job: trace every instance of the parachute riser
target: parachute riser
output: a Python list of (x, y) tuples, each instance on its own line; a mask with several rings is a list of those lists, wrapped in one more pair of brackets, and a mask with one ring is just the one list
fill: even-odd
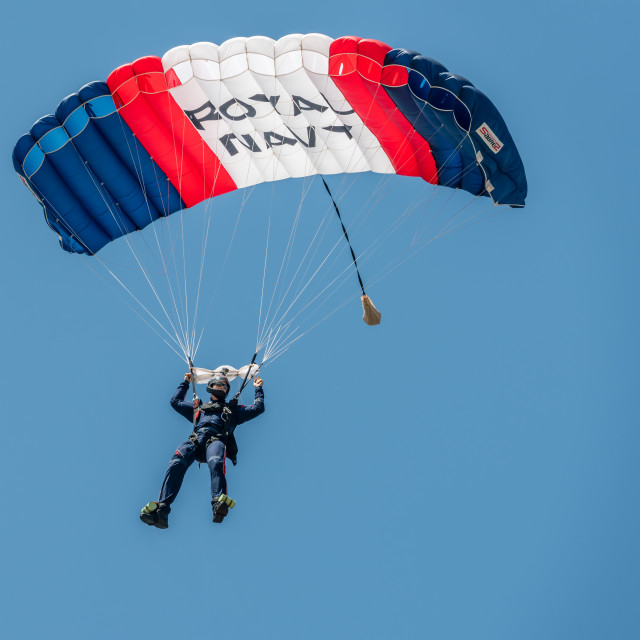
[[(248, 381), (252, 366), (254, 365), (257, 356), (257, 352), (255, 352), (252, 358), (249, 366), (240, 387), (238, 391), (235, 395), (233, 399), (238, 400), (240, 396)], [(259, 370), (263, 363), (258, 366), (258, 370)]]
[(188, 362), (191, 375), (191, 384), (193, 396), (193, 429), (194, 433), (197, 419), (197, 413), (196, 408), (198, 400), (199, 400), (196, 391), (195, 383), (194, 366), (192, 359), (188, 356)]

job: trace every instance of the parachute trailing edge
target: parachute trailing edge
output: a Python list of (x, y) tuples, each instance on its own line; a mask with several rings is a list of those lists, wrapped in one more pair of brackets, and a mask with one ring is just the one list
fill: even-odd
[(335, 39), (319, 34), (293, 34), (276, 41), (265, 37), (235, 38), (220, 45), (203, 43), (173, 48), (162, 57), (149, 56), (115, 69), (105, 82), (92, 82), (62, 101), (55, 112), (38, 120), (18, 141), (13, 152), (14, 167), (43, 207), (47, 223), (59, 235), (62, 248), (69, 252), (94, 254), (113, 240), (205, 199), (261, 183), (296, 177), (368, 171), (419, 177), (432, 184), (465, 190), (475, 196), (489, 196), (495, 204), (524, 207), (527, 189), (524, 167), (505, 122), (492, 102), (466, 79), (447, 70), (441, 63), (404, 49), (393, 49), (382, 42), (349, 36)]

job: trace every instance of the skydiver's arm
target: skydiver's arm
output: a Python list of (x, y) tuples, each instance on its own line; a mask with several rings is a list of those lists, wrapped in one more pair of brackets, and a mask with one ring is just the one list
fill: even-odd
[(181, 415), (189, 420), (193, 420), (193, 403), (185, 400), (186, 395), (189, 388), (189, 382), (185, 380), (186, 381), (181, 382), (170, 402), (171, 406), (175, 410)]
[(250, 405), (250, 406), (238, 405), (234, 412), (234, 420), (237, 425), (248, 421), (260, 415), (265, 411), (264, 400), (264, 392), (262, 386), (255, 388), (255, 399), (254, 404)]

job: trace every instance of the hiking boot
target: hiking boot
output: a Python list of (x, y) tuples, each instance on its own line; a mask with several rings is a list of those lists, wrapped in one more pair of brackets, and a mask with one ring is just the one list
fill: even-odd
[(148, 525), (156, 527), (160, 529), (168, 529), (168, 517), (170, 510), (169, 506), (162, 503), (152, 501), (145, 505), (141, 511), (140, 517), (141, 521)]
[(213, 523), (221, 523), (227, 515), (230, 508), (234, 508), (236, 502), (224, 494), (221, 494), (218, 498), (212, 501), (213, 509)]

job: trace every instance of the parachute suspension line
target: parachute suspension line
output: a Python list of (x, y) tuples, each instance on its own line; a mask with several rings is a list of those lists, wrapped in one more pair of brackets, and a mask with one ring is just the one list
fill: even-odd
[[(494, 208), (493, 203), (488, 203), (488, 207), (464, 221), (452, 229), (429, 238), (425, 243), (415, 248), (411, 251), (408, 249), (400, 256), (396, 260), (396, 264), (391, 264), (373, 280), (373, 285), (389, 275), (407, 261), (429, 245), (435, 240), (455, 232), (493, 217), (503, 212), (501, 210), (495, 211), (492, 215), (479, 219), (489, 208)], [(480, 198), (482, 194), (479, 194), (471, 203)], [(499, 210), (504, 207), (498, 207)]]
[[(285, 327), (288, 326), (321, 296), (326, 291), (345, 274), (353, 268), (350, 262), (347, 266), (322, 289), (295, 314)], [(282, 316), (281, 321), (282, 323), (288, 312), (300, 296), (317, 274), (331, 255), (340, 244), (339, 238), (320, 265), (309, 279), (303, 288), (299, 291), (297, 296)], [(320, 303), (318, 308), (325, 304), (337, 289), (334, 289), (333, 293)], [(344, 244), (339, 251), (333, 262), (334, 263), (344, 250)], [(308, 267), (305, 273), (305, 278), (308, 271)]]
[(289, 327), (293, 322), (300, 315), (329, 289), (333, 287), (332, 292), (315, 308), (319, 309), (347, 282), (346, 277), (340, 284), (335, 287), (332, 286), (342, 277), (351, 270), (351, 262), (341, 272), (299, 310), (286, 324), (282, 325), (269, 341), (268, 353), (265, 356), (265, 360), (273, 360), (273, 353), (282, 349), (286, 350), (291, 345), (314, 328), (324, 320), (353, 300), (356, 296), (352, 295), (327, 314), (324, 318), (317, 322), (308, 330), (299, 336), (294, 338), (295, 333), (299, 328), (299, 326), (285, 335), (278, 336), (279, 333), (285, 334)]
[(270, 241), (270, 233), (273, 210), (273, 204), (275, 187), (275, 183), (271, 182), (271, 195), (269, 201), (269, 205), (267, 222), (267, 230), (265, 244), (265, 251), (263, 271), (258, 318), (256, 333), (256, 340), (255, 351), (256, 353), (261, 350), (260, 335), (264, 298), (269, 249)]
[[(287, 350), (294, 343), (353, 300), (355, 296), (351, 295), (326, 315), (301, 334), (295, 337), (297, 328), (282, 336), (274, 335), (272, 341), (273, 345), (270, 349), (269, 353), (265, 355), (265, 360), (272, 361)], [(333, 285), (345, 274), (351, 269), (351, 263), (346, 267), (293, 316), (285, 326), (285, 329), (310, 306), (328, 290), (333, 287), (332, 292), (314, 308), (318, 309), (325, 305), (329, 300), (347, 281), (346, 279), (336, 286)], [(371, 212), (372, 208), (376, 206), (383, 196), (381, 192), (386, 185), (376, 187), (378, 194), (377, 202), (371, 207), (362, 206), (360, 214), (355, 218), (357, 219), (364, 210), (366, 214), (358, 226), (362, 225)], [(393, 221), (389, 228), (402, 225), (403, 219)], [(379, 243), (387, 234), (385, 230), (373, 244)], [(421, 197), (417, 195), (414, 200), (417, 202), (413, 205), (414, 210), (419, 205), (418, 201)], [(370, 247), (361, 253), (361, 257), (370, 251)], [(387, 184), (391, 177), (387, 175), (384, 180)], [(334, 259), (334, 264), (342, 252), (341, 250)], [(407, 214), (406, 209), (402, 217), (407, 217), (412, 214)], [(351, 188), (355, 182), (354, 180), (347, 190)], [(390, 191), (392, 191), (396, 189), (395, 184)], [(337, 199), (340, 201), (345, 194), (341, 194), (342, 197)]]
[[(184, 302), (185, 314), (185, 329), (182, 328), (182, 323), (180, 323), (181, 328), (184, 332), (184, 339), (187, 344), (187, 354), (190, 358), (192, 351), (189, 345), (189, 328), (188, 295), (186, 265), (186, 254), (184, 236), (184, 216), (187, 214), (182, 209), (180, 217), (180, 221), (178, 233), (181, 242), (182, 250), (182, 266), (184, 285), (184, 300), (179, 301)], [(174, 161), (179, 168), (178, 177), (178, 189), (181, 193), (185, 153), (184, 152), (184, 142), (185, 138), (184, 133), (185, 124), (183, 121), (183, 128), (178, 159), (178, 147), (176, 137), (176, 133), (173, 119), (170, 118), (172, 138), (172, 147), (174, 151)], [(170, 112), (172, 99), (168, 91), (165, 95), (166, 108)], [(173, 259), (174, 270), (177, 284), (179, 282), (179, 278), (177, 261)], [(174, 299), (174, 305), (177, 317), (180, 316)], [(171, 293), (173, 299), (173, 292), (170, 286)], [(179, 294), (181, 289), (177, 287)]]
[[(273, 206), (274, 190), (275, 186), (273, 181), (271, 181), (271, 196), (269, 204), (268, 227), (267, 237), (265, 247), (265, 255), (259, 312), (256, 340), (256, 351), (259, 351), (261, 347), (261, 335), (262, 331), (261, 327), (262, 317), (264, 291), (266, 279), (266, 269), (270, 236), (271, 217), (273, 212)], [(269, 306), (265, 315), (265, 325), (276, 293), (278, 282), (277, 280), (274, 286), (270, 300)], [(282, 147), (279, 147), (276, 162), (280, 162), (280, 156), (282, 152)], [(279, 270), (282, 271), (282, 264)], [(291, 234), (289, 240), (291, 242)], [(300, 199), (302, 203), (303, 198)]]
[[(309, 333), (319, 325), (354, 300), (357, 296), (357, 294), (353, 294), (345, 300), (339, 305), (332, 310), (308, 329), (282, 346), (270, 352), (268, 362), (272, 363), (289, 349), (295, 343)], [(265, 355), (265, 362), (267, 359)]]
[[(265, 246), (265, 253), (258, 319), (258, 325), (256, 343), (256, 349), (251, 362), (253, 366), (258, 353), (263, 345), (261, 337), (263, 334), (262, 317), (264, 302), (264, 292), (270, 240), (271, 218), (273, 211), (273, 203), (275, 186), (272, 180), (267, 232)], [(264, 321), (266, 325), (271, 308), (283, 268), (288, 269), (289, 261), (291, 257), (291, 252), (304, 201), (311, 188), (312, 178), (309, 185), (305, 191), (305, 186), (307, 182), (307, 166), (305, 166), (302, 191), (296, 213), (296, 217), (279, 272), (277, 282), (270, 300), (269, 306)], [(235, 397), (239, 397), (247, 382), (251, 368), (250, 366), (238, 392)], [(283, 300), (286, 296), (300, 268), (300, 264), (286, 292), (284, 293)], [(268, 359), (268, 354), (265, 353), (260, 367)], [(268, 342), (274, 328), (269, 330), (267, 341)], [(277, 155), (278, 162), (282, 149), (280, 148)], [(311, 162), (307, 157), (306, 162)]]
[[(273, 329), (265, 333), (264, 343), (268, 344), (265, 356), (265, 361), (269, 359), (277, 348), (276, 343), (280, 344), (294, 342), (293, 336), (296, 330), (286, 332), (291, 323), (312, 304), (344, 274), (351, 270), (351, 263), (326, 286), (296, 313), (294, 317), (285, 324), (283, 324), (286, 317), (291, 309), (298, 299), (311, 283), (319, 272), (335, 251), (338, 246), (342, 247), (337, 253), (334, 261), (335, 262), (346, 246), (338, 239), (319, 266), (315, 270), (311, 276), (297, 293), (294, 299), (288, 307), (281, 315), (276, 325), (278, 328), (274, 333)], [(324, 305), (337, 290), (337, 287), (328, 297), (315, 307), (317, 309)], [(309, 270), (310, 263), (305, 271), (305, 277)], [(332, 207), (329, 204), (329, 211)], [(342, 304), (337, 308), (342, 308)]]
[[(185, 297), (185, 312), (188, 336), (187, 340), (189, 348), (189, 353), (191, 357), (195, 357), (195, 335), (201, 288), (209, 234), (210, 225), (212, 214), (210, 214), (211, 202), (204, 193), (205, 202), (203, 216), (203, 230), (201, 236), (200, 263), (195, 296), (196, 300), (190, 329), (189, 324), (188, 291), (187, 285), (186, 262), (186, 252), (184, 240), (184, 225), (182, 229), (183, 262)], [(202, 162), (201, 160), (203, 174), (205, 165), (204, 158), (204, 146), (202, 146)], [(215, 185), (219, 174), (216, 172), (212, 188), (215, 189)], [(184, 130), (183, 132), (183, 141), (184, 139)], [(183, 148), (182, 152), (184, 152), (184, 143)]]
[(200, 331), (198, 339), (194, 351), (195, 354), (199, 348), (209, 316), (219, 288), (224, 270), (228, 261), (231, 249), (236, 236), (237, 231), (244, 208), (256, 185), (252, 185), (249, 189), (245, 188), (242, 194), (242, 202), (234, 228), (218, 277), (215, 289), (210, 299), (204, 322)]
[[(420, 244), (416, 247), (416, 240), (427, 232), (427, 228), (417, 234), (408, 248), (371, 280), (371, 287), (391, 273), (435, 240), (454, 232), (481, 221), (477, 219), (484, 215), (488, 208), (495, 206), (491, 202), (488, 207), (470, 217), (451, 228), (454, 221), (462, 212), (482, 197), (482, 192), (459, 209), (457, 213), (436, 233), (428, 238), (426, 242)], [(374, 246), (380, 243), (382, 238), (391, 234), (407, 219), (412, 215), (410, 207), (405, 210), (404, 219), (398, 219), (377, 239), (361, 253), (361, 263), (365, 262), (371, 258), (376, 250)], [(446, 204), (457, 191), (452, 191), (447, 200)], [(436, 213), (436, 217), (442, 208), (441, 206)], [(437, 192), (435, 188), (431, 195)], [(431, 223), (436, 218), (432, 216)]]
[[(424, 210), (409, 248), (413, 247), (418, 239), (425, 231), (421, 230), (424, 218), (437, 191), (438, 190), (434, 188), (431, 192), (429, 199), (424, 207)], [(418, 198), (414, 199), (415, 204), (407, 206), (403, 213), (391, 226), (394, 227), (391, 231), (392, 233), (407, 219), (413, 215), (412, 209), (417, 209), (417, 202)], [(445, 183), (442, 183), (438, 186), (450, 186), (453, 182), (457, 182), (459, 180), (470, 171), (474, 169), (477, 165), (477, 162), (475, 165), (471, 165), (463, 171), (458, 173)], [(437, 234), (431, 239), (436, 239), (437, 237), (441, 237), (443, 231), (446, 231), (448, 228), (459, 215), (470, 203), (469, 203), (459, 210), (454, 217), (448, 221), (438, 234)], [(455, 153), (462, 145), (462, 141), (453, 150), (445, 161), (438, 169), (438, 175), (455, 155)], [(432, 217), (429, 226), (435, 221), (441, 212), (452, 197), (455, 192), (452, 191), (448, 199)], [(373, 249), (373, 245), (378, 244), (380, 240), (384, 237), (385, 233), (369, 247), (361, 253), (361, 257)], [(433, 136), (438, 132), (437, 131), (428, 138), (429, 142)], [(379, 198), (373, 206), (377, 205), (381, 198)], [(368, 259), (374, 251), (371, 251)], [(365, 262), (361, 258), (361, 263)], [(438, 130), (442, 128), (442, 124), (441, 126)]]
[[(295, 293), (296, 300), (306, 287), (305, 283), (309, 281), (307, 277), (312, 266), (315, 262), (320, 247), (329, 229), (329, 223), (332, 217), (330, 206), (325, 210), (325, 214), (316, 231), (305, 254), (302, 259), (294, 277), (297, 277), (302, 264), (307, 261), (307, 266), (300, 277), (301, 284)], [(308, 261), (307, 256), (315, 243), (315, 248)], [(338, 257), (337, 255), (332, 264), (334, 264)], [(321, 233), (319, 240), (317, 236)], [(340, 255), (341, 251), (337, 253)]]
[[(99, 262), (103, 267), (123, 289), (127, 292), (167, 335), (170, 340), (174, 342), (177, 347), (181, 347), (175, 339), (157, 319), (135, 296), (117, 277), (117, 276), (108, 269), (103, 262)], [(149, 327), (181, 360), (183, 356), (145, 317), (132, 305), (128, 302), (126, 298), (122, 297), (123, 303)], [(98, 273), (90, 264), (87, 260), (81, 260), (85, 267), (94, 273), (95, 276), (106, 282), (105, 278)]]
[[(283, 274), (288, 271), (291, 260), (304, 202), (311, 189), (315, 176), (306, 176), (312, 161), (307, 157), (305, 161), (305, 169), (303, 173), (302, 189), (296, 210), (296, 214), (278, 272), (277, 278), (270, 297), (266, 312), (262, 317), (265, 305), (264, 294), (270, 237), (270, 229), (273, 206), (274, 185), (272, 181), (272, 187), (267, 238), (265, 249), (265, 257), (260, 305), (258, 317), (258, 329), (256, 341), (256, 351), (260, 350), (271, 341), (277, 324), (275, 320), (281, 307), (295, 282), (309, 252), (312, 248), (317, 234), (315, 235), (302, 260), (298, 262), (298, 266), (286, 289), (283, 293), (280, 287)], [(278, 162), (283, 148), (278, 148), (276, 158)], [(275, 311), (272, 312), (275, 300)]]
[[(210, 201), (207, 201), (204, 211), (203, 220), (203, 224), (202, 245), (196, 297), (190, 340), (190, 352), (195, 356), (196, 329), (203, 275), (209, 236), (213, 214), (211, 210)], [(217, 179), (217, 174), (214, 183)]]
[(283, 336), (285, 336), (293, 320), (288, 320), (285, 324), (283, 320), (278, 326), (273, 328), (269, 333), (269, 335), (265, 349), (265, 354), (264, 359), (269, 360), (269, 354), (274, 350), (275, 346), (284, 340)]
[[(394, 173), (380, 178), (377, 185), (371, 192), (366, 201), (361, 205), (359, 210), (348, 227), (348, 231), (359, 230), (367, 220), (373, 211), (383, 199), (398, 187), (397, 183), (389, 188), (389, 184)], [(355, 179), (340, 195), (337, 199), (337, 203), (341, 202), (348, 192), (355, 184)], [(329, 265), (328, 269), (332, 268), (344, 251), (340, 250)]]
[[(448, 196), (432, 216), (429, 225), (433, 224), (438, 218), (442, 212), (447, 206), (454, 196), (456, 192), (452, 189)], [(425, 233), (424, 229), (421, 233)], [(412, 243), (413, 245), (413, 240)]]
[[(440, 231), (437, 232), (428, 242), (428, 243), (442, 236), (443, 232), (473, 203), (476, 202), (479, 196), (476, 197), (460, 208), (458, 210), (445, 224)], [(430, 224), (435, 221), (443, 210), (453, 198), (455, 191), (452, 191), (450, 195), (440, 207), (430, 222)], [(427, 232), (426, 228), (419, 233), (415, 232), (417, 234), (409, 247), (415, 246), (417, 240)]]
[[(418, 195), (414, 200), (414, 204), (408, 206), (405, 210), (400, 218), (396, 220), (364, 251), (360, 255), (361, 263), (363, 263), (370, 258), (375, 251), (375, 245), (378, 245), (382, 239), (392, 233), (407, 219), (420, 207), (419, 202), (420, 196)], [(452, 229), (448, 227), (454, 222), (451, 219), (438, 235), (435, 236), (432, 240), (452, 232), (467, 225), (471, 222), (468, 220), (458, 225)], [(341, 274), (340, 274), (309, 303), (310, 304), (316, 299), (337, 280), (338, 280)], [(468, 207), (474, 201), (471, 201), (461, 208), (457, 215), (464, 209)], [(293, 320), (303, 312), (306, 307), (304, 307), (291, 319)], [(331, 297), (343, 283), (342, 283), (328, 296)], [(372, 284), (379, 281), (385, 274), (384, 274), (371, 283)], [(436, 191), (436, 189), (432, 189), (430, 201)], [(326, 298), (320, 305), (321, 306), (330, 299)], [(455, 192), (453, 190), (448, 198), (450, 199)]]
[[(164, 306), (161, 301), (156, 289), (149, 276), (129, 238), (129, 234), (122, 234), (132, 254), (154, 294), (163, 311), (175, 333), (181, 348), (186, 351), (185, 345)], [(93, 182), (105, 205), (111, 214), (114, 220), (122, 232), (121, 222), (112, 210), (103, 193), (91, 172), (90, 172), (85, 163), (83, 163), (86, 172), (92, 182)]]
[[(280, 296), (280, 300), (270, 320), (269, 319), (274, 300), (278, 291), (278, 287), (283, 271), (288, 263), (287, 259), (292, 249), (295, 236), (294, 229), (298, 225), (303, 203), (310, 190), (311, 183), (313, 182), (313, 177), (309, 183), (309, 187), (306, 187), (307, 182), (307, 178), (305, 175), (299, 201), (296, 210), (296, 214), (292, 228), (280, 266), (275, 286), (273, 288), (268, 308), (263, 321), (259, 320), (256, 352), (262, 349), (265, 345), (270, 345), (279, 333), (281, 329), (275, 319), (279, 310), (291, 287), (296, 276), (292, 279), (286, 292)], [(265, 249), (265, 271), (263, 274), (263, 289), (266, 279), (266, 274), (267, 254)], [(267, 346), (265, 352), (263, 362), (268, 359), (269, 346)], [(304, 257), (298, 266), (297, 274), (301, 265), (304, 261)], [(260, 319), (262, 315), (262, 301), (261, 299)], [(272, 186), (272, 199), (273, 197), (273, 184)]]
[[(263, 270), (263, 275), (261, 289), (259, 310), (256, 343), (256, 353), (260, 348), (260, 331), (262, 316), (264, 292), (265, 286), (269, 244), (270, 238), (271, 216), (271, 206), (268, 221), (265, 249), (265, 254)], [(272, 189), (272, 196), (273, 194), (273, 187)]]
[[(483, 210), (473, 215), (459, 223), (455, 226), (449, 229), (444, 229), (436, 236), (428, 241), (427, 244), (429, 244), (435, 240), (453, 233), (498, 215), (504, 211), (506, 205), (496, 205), (492, 203), (488, 203), (488, 206)], [(492, 214), (481, 219), (479, 219), (487, 210), (494, 208), (498, 209)]]
[[(310, 300), (290, 319), (285, 327), (288, 326), (319, 298), (339, 280), (343, 276), (351, 270), (351, 262), (345, 268), (326, 285)], [(327, 298), (318, 305), (318, 308), (327, 302), (328, 300), (337, 290), (337, 287)], [(295, 299), (291, 306), (297, 301), (297, 298)], [(346, 282), (346, 278), (345, 280), (340, 286)]]
[[(348, 192), (356, 183), (361, 174), (356, 172), (356, 176), (348, 187), (349, 188), (343, 189), (343, 188), (351, 174), (351, 165), (355, 158), (356, 152), (359, 148), (360, 139), (364, 133), (365, 129), (364, 126), (360, 131), (355, 141), (356, 143), (354, 146), (347, 164), (347, 169), (345, 173), (343, 173), (339, 188), (341, 195), (338, 201), (339, 201), (346, 196)], [(327, 190), (337, 211), (337, 205), (323, 177), (321, 176)], [(365, 205), (361, 208), (361, 212), (365, 210), (366, 205), (380, 188), (376, 188), (370, 195)], [(371, 100), (367, 113), (362, 120), (366, 121), (367, 120), (375, 100)], [(358, 277), (364, 296), (364, 289), (362, 286), (362, 282), (356, 265), (356, 269), (358, 273)], [(386, 176), (384, 186), (386, 186), (390, 180), (390, 176)], [(367, 214), (361, 222), (360, 225), (364, 223), (370, 212), (370, 208)], [(335, 257), (333, 264), (340, 257), (341, 253), (340, 251)], [(376, 87), (376, 93), (380, 88), (381, 87)], [(341, 225), (343, 221), (340, 219)], [(349, 246), (351, 250), (351, 246), (349, 242)], [(339, 211), (338, 214), (340, 218)]]
[[(187, 334), (183, 328), (173, 287), (169, 275), (167, 264), (173, 254), (175, 243), (173, 243), (168, 260), (163, 251), (155, 224), (150, 224), (151, 226), (162, 265), (161, 270), (164, 275), (171, 298), (182, 337), (182, 342), (185, 346), (185, 352), (188, 352), (187, 343)], [(141, 161), (138, 148), (136, 145), (136, 158), (127, 139), (127, 146), (132, 162), (136, 168), (136, 172), (139, 183), (144, 185), (141, 176)], [(169, 236), (171, 236), (171, 226), (166, 207), (161, 217), (165, 219), (165, 224), (160, 226), (164, 233), (164, 227), (166, 226)], [(153, 223), (153, 219), (149, 205), (149, 200), (147, 196), (146, 189), (143, 187), (143, 193), (149, 214), (150, 222)], [(155, 166), (153, 167), (155, 179), (159, 182), (157, 171)], [(154, 254), (147, 245), (150, 254), (153, 258)], [(145, 244), (147, 244), (143, 234), (140, 234)], [(124, 135), (124, 126), (121, 120), (121, 126)], [(169, 184), (167, 178), (167, 190), (169, 190)]]
[[(278, 338), (278, 334), (285, 332), (295, 318), (307, 308), (338, 279), (353, 267), (350, 262), (339, 275), (326, 286), (291, 319), (285, 324), (283, 324), (288, 313), (302, 294), (311, 283), (322, 268), (338, 245), (337, 242), (328, 254), (314, 272), (302, 289), (298, 293), (294, 299), (283, 313), (278, 321), (278, 329), (269, 338), (269, 343), (271, 344), (284, 341), (284, 338)], [(271, 348), (267, 347), (268, 351)]]
[[(396, 181), (389, 186), (396, 174), (389, 174), (381, 176), (376, 187), (371, 191), (367, 200), (362, 203), (358, 212), (347, 229), (351, 230), (359, 230), (369, 217), (374, 209), (379, 205), (382, 200), (399, 187)], [(340, 188), (340, 195), (336, 198), (336, 202), (340, 203), (348, 193), (355, 185), (361, 174), (355, 174), (354, 178), (346, 188), (343, 188), (349, 176), (344, 173)], [(341, 251), (335, 257), (333, 263), (340, 257)]]
[[(298, 205), (301, 214), (304, 203), (313, 185), (315, 179), (315, 175), (313, 175), (309, 178), (306, 174), (309, 161), (308, 156), (305, 161), (305, 174), (303, 178), (303, 184)], [(290, 290), (310, 249), (314, 242), (317, 235), (317, 230), (316, 233), (311, 241), (308, 249), (301, 261), (298, 262), (298, 267), (290, 281), (289, 285), (283, 295), (281, 303), (282, 301), (283, 303)], [(291, 259), (293, 247), (293, 242), (289, 253), (285, 269), (285, 273), (288, 270)], [(293, 240), (295, 243), (295, 235), (297, 234), (298, 226), (298, 222), (296, 225), (296, 232), (294, 235)]]
[[(210, 219), (207, 215), (210, 202), (206, 203), (204, 216), (207, 220), (206, 230), (203, 234), (200, 261), (200, 270), (198, 280), (196, 298), (192, 322), (190, 323), (188, 278), (186, 257), (187, 251), (185, 240), (185, 221), (186, 211), (182, 210), (179, 220), (179, 227), (175, 236), (171, 230), (171, 226), (167, 218), (167, 229), (169, 236), (174, 238), (172, 243), (168, 261), (173, 263), (178, 295), (180, 299), (180, 307), (184, 307), (184, 328), (180, 319), (182, 314), (178, 310), (173, 290), (165, 263), (165, 274), (174, 305), (174, 309), (184, 336), (184, 341), (186, 345), (186, 354), (190, 357), (195, 356), (195, 337), (197, 316), (204, 261), (210, 225)], [(170, 120), (175, 164), (180, 167), (179, 174), (179, 191), (182, 180), (185, 157), (185, 130), (186, 124), (183, 120), (183, 128), (179, 146), (173, 120)], [(178, 240), (179, 240), (182, 252), (182, 278), (178, 271), (178, 261), (173, 258)], [(202, 169), (204, 174), (204, 146), (202, 146)], [(170, 108), (171, 98), (167, 92), (167, 107)], [(215, 174), (212, 189), (213, 190), (217, 181), (218, 173)], [(203, 200), (211, 195), (203, 191)], [(183, 284), (179, 285), (181, 279)]]
[[(390, 182), (393, 176), (390, 174), (379, 179), (376, 187), (371, 191), (366, 201), (362, 203), (359, 210), (348, 227), (348, 231), (358, 230), (362, 227), (379, 203), (391, 193), (398, 188), (398, 183), (393, 183), (389, 189)], [(361, 174), (356, 174), (356, 179), (352, 180), (345, 189), (341, 189), (340, 195), (335, 199), (338, 204), (353, 187)], [(344, 251), (344, 244), (343, 247), (334, 257), (327, 267), (328, 272), (332, 269)], [(362, 257), (363, 253), (359, 255)]]
[[(436, 193), (436, 189), (433, 188), (429, 197), (425, 204), (423, 212), (419, 219), (417, 227), (409, 246), (412, 247), (414, 246), (417, 239), (421, 233), (421, 228), (428, 211)], [(431, 218), (428, 224), (430, 225), (433, 218)]]
[[(260, 331), (259, 336), (264, 335), (271, 323), (273, 324), (275, 316), (282, 304), (282, 300), (278, 305), (271, 318), (271, 311), (278, 289), (284, 268), (288, 258), (292, 250), (296, 232), (299, 223), (303, 202), (310, 189), (304, 190), (304, 180), (303, 182), (303, 193), (299, 203), (285, 250), (280, 265), (276, 280), (265, 316), (262, 329)], [(263, 341), (259, 339), (258, 342), (260, 345)]]
[[(216, 169), (210, 194), (203, 193), (204, 204), (203, 228), (199, 270), (196, 293), (196, 299), (193, 316), (192, 327), (189, 341), (190, 351), (194, 357), (199, 347), (200, 341), (216, 294), (220, 281), (220, 277), (208, 308), (204, 326), (196, 344), (197, 321), (200, 305), (200, 301), (209, 235), (213, 216), (213, 195), (222, 167), (219, 163)], [(201, 147), (202, 152), (201, 163), (202, 173), (206, 174), (205, 157), (205, 148), (203, 144)], [(232, 238), (225, 259), (225, 265), (231, 248)], [(236, 229), (239, 222), (240, 212), (238, 218)], [(186, 289), (186, 279), (185, 281), (185, 291)]]
[[(100, 258), (97, 254), (91, 252), (89, 248), (82, 240), (75, 230), (61, 215), (53, 204), (45, 196), (44, 198), (49, 209), (55, 213), (58, 219), (62, 222), (69, 232), (87, 251), (91, 258), (95, 258), (98, 262), (109, 274), (138, 304), (158, 326), (178, 347), (182, 348), (177, 339), (168, 332), (168, 331), (149, 309), (145, 306), (107, 266), (105, 261)], [(140, 318), (180, 357), (179, 353), (140, 313), (125, 300), (123, 299), (125, 303)], [(97, 277), (100, 277), (97, 271), (84, 261), (86, 267), (90, 269)]]
[[(365, 210), (366, 214), (359, 224), (358, 229), (362, 226), (373, 209), (385, 195), (385, 191), (394, 173), (381, 178), (376, 188), (372, 191), (367, 200), (354, 220), (350, 228), (352, 228), (360, 214)], [(348, 174), (344, 173), (339, 189), (342, 195), (338, 198), (338, 202), (347, 195), (348, 191), (355, 185), (355, 179), (346, 190), (342, 189), (347, 179)], [(405, 147), (407, 141), (396, 150), (396, 152), (393, 157), (389, 158), (392, 165), (395, 166), (395, 161), (398, 155)], [(381, 90), (381, 86), (377, 86), (375, 90), (374, 98), (371, 102), (365, 118), (367, 119), (372, 108), (378, 91)], [(425, 144), (429, 145), (432, 136), (444, 126), (441, 124), (438, 130), (427, 140), (425, 140)], [(376, 202), (370, 207), (367, 206), (374, 196), (377, 196)], [(417, 117), (419, 117), (427, 106), (426, 102), (421, 108)], [(401, 113), (398, 107), (394, 105), (394, 112)], [(363, 128), (358, 137), (358, 143), (361, 136), (364, 132)], [(358, 178), (360, 174), (356, 174)]]
[[(294, 283), (298, 277), (300, 270), (305, 262), (312, 248), (316, 245), (316, 248), (311, 259), (315, 258), (320, 244), (316, 242), (318, 235), (324, 226), (326, 231), (327, 226), (326, 224), (327, 218), (326, 214), (325, 217), (318, 226), (304, 254), (298, 263), (298, 267), (292, 277), (289, 285), (281, 298), (281, 300), (273, 315), (274, 320), (287, 297)], [(306, 276), (311, 266), (311, 262), (310, 260), (301, 279), (302, 281), (299, 289), (293, 294), (295, 298), (294, 301), (298, 298), (300, 293), (306, 288), (306, 285), (302, 286), (305, 281)], [(285, 313), (278, 321), (278, 323), (283, 321)], [(310, 190), (311, 183), (309, 187)]]
[[(391, 235), (407, 220), (411, 217), (419, 207), (417, 204), (412, 207), (408, 207), (400, 218), (395, 221), (375, 240), (361, 253), (361, 262), (366, 262), (374, 255), (378, 248), (382, 239)], [(378, 276), (372, 281), (372, 285), (378, 282), (389, 270), (391, 265), (387, 265), (382, 271), (383, 276)], [(407, 250), (406, 248), (396, 260), (401, 259), (403, 255), (411, 250), (415, 245), (415, 235)], [(435, 214), (431, 216), (430, 224), (436, 219), (441, 208)], [(445, 202), (449, 202), (455, 192), (453, 190)], [(420, 246), (412, 255), (416, 253), (424, 247)], [(431, 201), (431, 197), (426, 205), (428, 208)], [(433, 189), (432, 196), (437, 190)]]
[[(187, 275), (186, 254), (184, 230), (184, 217), (187, 212), (183, 212), (180, 228), (181, 233), (182, 253), (182, 263), (183, 271), (184, 291), (185, 325), (185, 339), (189, 347), (189, 335), (190, 337), (189, 319), (190, 318), (188, 301), (189, 297), (189, 291), (187, 285)], [(182, 174), (184, 164), (185, 152), (184, 146), (186, 123), (184, 119), (182, 121), (181, 148), (181, 162), (180, 173)], [(204, 192), (203, 199), (211, 195)], [(167, 101), (170, 101), (170, 96), (167, 91)], [(204, 159), (201, 164), (204, 170)], [(191, 355), (191, 349), (189, 348), (189, 354)], [(173, 120), (172, 122), (172, 130), (173, 128)]]
[(382, 240), (387, 238), (391, 235), (420, 208), (420, 195), (416, 195), (412, 204), (408, 205), (398, 218), (392, 221), (383, 231), (379, 236), (370, 243), (368, 247), (361, 252), (360, 257), (361, 264), (364, 264), (377, 250)]

